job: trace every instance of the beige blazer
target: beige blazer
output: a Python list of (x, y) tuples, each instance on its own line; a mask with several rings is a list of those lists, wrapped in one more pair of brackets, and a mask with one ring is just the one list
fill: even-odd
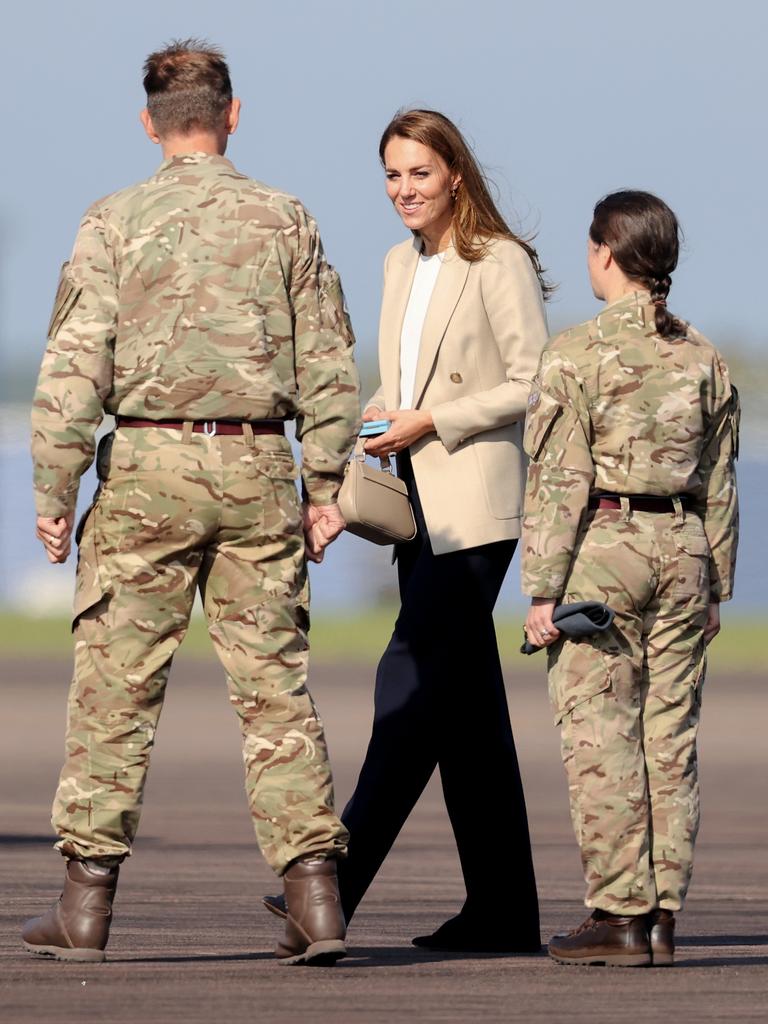
[[(495, 239), (485, 259), (472, 263), (462, 260), (452, 247), (447, 251), (435, 284), (422, 333), (412, 404), (431, 411), (437, 430), (411, 447), (414, 473), (433, 550), (440, 554), (519, 536), (525, 471), (522, 430), (531, 383), (548, 334), (539, 282), (526, 252), (509, 239)], [(367, 404), (391, 411), (400, 407), (400, 335), (421, 244), (416, 237), (394, 247), (386, 256), (379, 338), (380, 388)]]

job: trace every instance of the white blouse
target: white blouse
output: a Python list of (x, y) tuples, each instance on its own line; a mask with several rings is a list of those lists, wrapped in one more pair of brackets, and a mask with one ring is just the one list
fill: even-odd
[(443, 254), (438, 253), (431, 256), (420, 255), (412, 285), (405, 313), (400, 340), (400, 409), (412, 409), (414, 386), (422, 332), (429, 304), (443, 259)]

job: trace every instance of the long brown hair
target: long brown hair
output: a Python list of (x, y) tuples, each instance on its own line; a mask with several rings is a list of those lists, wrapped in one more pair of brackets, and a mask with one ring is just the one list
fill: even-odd
[(678, 263), (681, 230), (675, 214), (661, 199), (648, 192), (633, 190), (621, 190), (606, 196), (596, 204), (589, 233), (591, 239), (596, 245), (604, 244), (610, 249), (614, 260), (630, 281), (639, 283), (650, 292), (655, 309), (656, 332), (663, 337), (686, 335), (686, 325), (667, 311), (666, 300), (672, 283), (671, 276)]
[(487, 254), (489, 241), (497, 237), (508, 238), (520, 245), (529, 257), (539, 280), (543, 296), (547, 299), (554, 289), (546, 280), (537, 252), (528, 240), (514, 234), (502, 216), (492, 198), (487, 180), (471, 148), (455, 124), (438, 111), (425, 109), (400, 110), (384, 130), (379, 146), (379, 155), (383, 165), (386, 146), (395, 137), (413, 140), (426, 146), (439, 155), (447, 166), (451, 175), (459, 175), (461, 180), (455, 194), (452, 225), (453, 243), (459, 256), (470, 262), (476, 262)]

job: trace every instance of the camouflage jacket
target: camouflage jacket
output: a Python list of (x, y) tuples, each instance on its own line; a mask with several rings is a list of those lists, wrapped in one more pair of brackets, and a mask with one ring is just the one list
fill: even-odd
[(738, 533), (738, 510), (734, 461), (738, 452), (738, 397), (722, 357), (706, 338), (689, 325), (686, 337), (664, 339), (655, 332), (654, 311), (648, 292), (635, 292), (606, 307), (597, 317), (552, 339), (544, 350), (529, 401), (524, 446), (530, 458), (522, 535), (522, 588), (527, 595), (557, 598), (562, 594), (590, 492), (599, 491), (616, 494), (691, 495), (695, 512), (702, 518), (711, 551), (710, 576), (712, 601), (731, 598)]
[(59, 516), (74, 509), (80, 477), (94, 457), (94, 435), (104, 412), (140, 418), (189, 420), (295, 418), (302, 452), (304, 486), (313, 504), (334, 502), (359, 422), (359, 388), (352, 350), (354, 341), (338, 276), (325, 259), (316, 224), (297, 200), (241, 175), (225, 157), (194, 154), (167, 159), (152, 178), (93, 204), (82, 220), (71, 260), (62, 271), (32, 412), (34, 479), (38, 515)]

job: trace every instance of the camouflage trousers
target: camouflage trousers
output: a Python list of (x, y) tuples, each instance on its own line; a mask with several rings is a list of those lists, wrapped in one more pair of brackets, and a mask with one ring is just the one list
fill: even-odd
[[(227, 675), (230, 698), (241, 724), (247, 793), (257, 838), (267, 862), (280, 874), (297, 856), (322, 850), (344, 855), (348, 833), (334, 813), (332, 780), (322, 726), (305, 685), (308, 655), (308, 587), (294, 462), (287, 439), (277, 436), (209, 436), (164, 428), (122, 428), (102, 442), (97, 462), (102, 485), (80, 531), (74, 623), (75, 667), (68, 705), (67, 754), (53, 808), (53, 822), (63, 854), (80, 858), (128, 855), (137, 829), (144, 785), (172, 658), (187, 629), (196, 589), (200, 589), (210, 635)], [(193, 738), (204, 756), (205, 736)]]
[(596, 639), (560, 640), (549, 649), (549, 688), (557, 723), (561, 724), (562, 755), (568, 779), (572, 820), (580, 847), (587, 889), (586, 906), (618, 914), (642, 914), (653, 908), (681, 909), (690, 879), (699, 812), (696, 742), (705, 665), (703, 634), (709, 599), (709, 550), (701, 521), (695, 515), (631, 512), (598, 509), (583, 526), (565, 590), (564, 603), (592, 599), (607, 603), (617, 613), (612, 630)]

